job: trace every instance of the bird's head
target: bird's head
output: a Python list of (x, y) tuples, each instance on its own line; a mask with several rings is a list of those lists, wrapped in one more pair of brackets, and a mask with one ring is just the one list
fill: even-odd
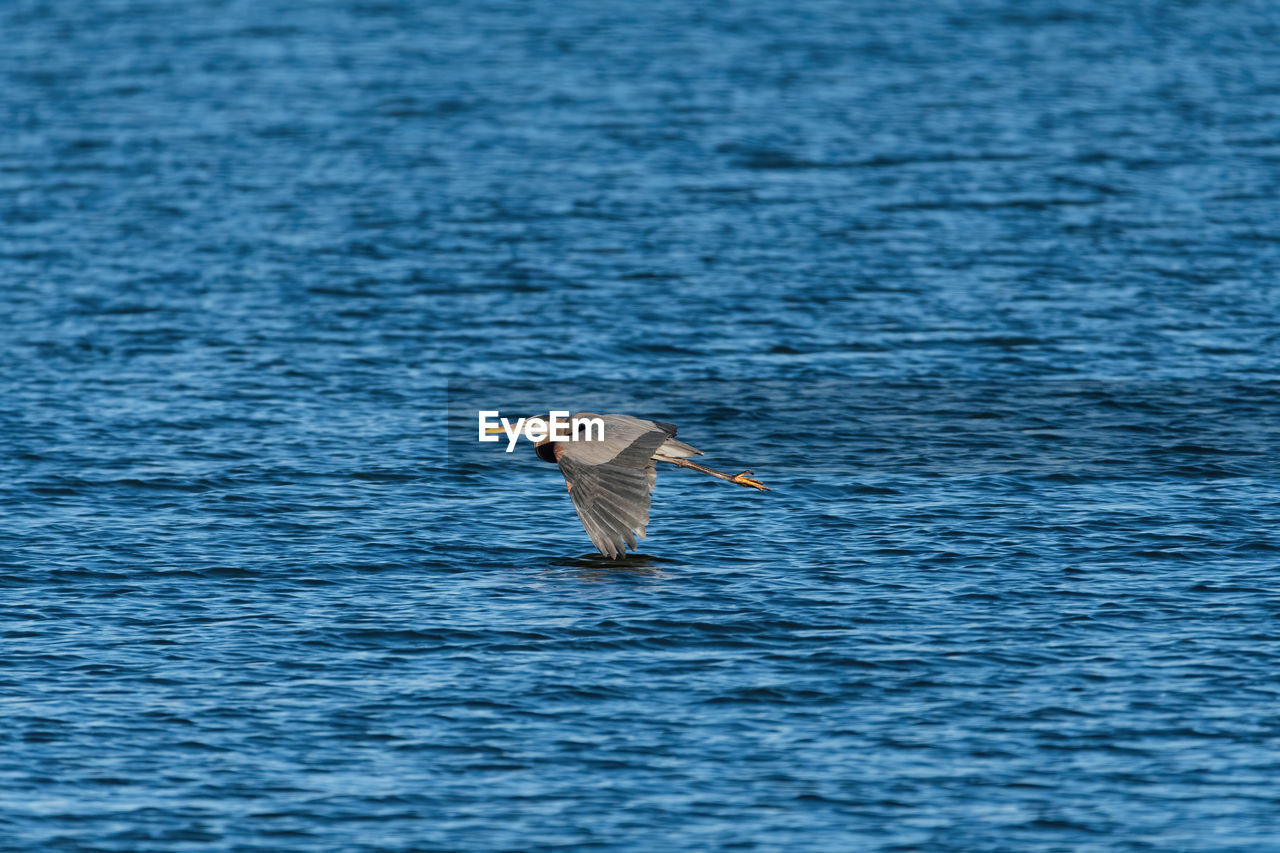
[(509, 426), (500, 425), (488, 428), (484, 431), (490, 435), (503, 435), (509, 438), (511, 434), (508, 430), (515, 433), (517, 439), (522, 436), (533, 442), (537, 455), (545, 461), (555, 462), (554, 450), (551, 444), (549, 426), (551, 418), (549, 414), (543, 414), (514, 419), (507, 419)]
[(537, 444), (545, 443), (548, 439), (548, 431), (547, 426), (551, 417), (547, 414), (541, 415), (527, 416), (516, 418), (503, 418), (508, 422), (509, 426), (500, 425), (489, 427), (484, 431), (488, 435), (508, 435), (507, 430), (517, 431), (517, 437), (529, 437), (526, 431), (532, 421), (535, 428), (532, 431), (536, 437), (540, 436), (542, 440), (533, 442)]

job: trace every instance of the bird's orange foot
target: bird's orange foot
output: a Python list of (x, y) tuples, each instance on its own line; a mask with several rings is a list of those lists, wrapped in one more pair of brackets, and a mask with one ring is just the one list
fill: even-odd
[(766, 491), (771, 490), (758, 480), (749, 478), (754, 472), (746, 470), (733, 477), (732, 481), (738, 484), (751, 487), (759, 490)]

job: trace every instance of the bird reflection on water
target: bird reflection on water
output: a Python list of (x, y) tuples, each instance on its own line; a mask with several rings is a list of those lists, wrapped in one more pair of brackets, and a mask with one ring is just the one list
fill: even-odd
[(566, 557), (550, 561), (543, 573), (560, 577), (575, 576), (582, 580), (596, 582), (613, 581), (628, 577), (643, 577), (657, 579), (667, 579), (671, 577), (664, 565), (675, 561), (652, 555), (631, 553), (615, 559), (608, 558), (600, 554), (591, 553), (573, 557)]

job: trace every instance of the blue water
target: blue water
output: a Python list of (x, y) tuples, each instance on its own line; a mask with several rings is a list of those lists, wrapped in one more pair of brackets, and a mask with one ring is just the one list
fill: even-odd
[[(0, 850), (428, 851), (433, 850), (1279, 851), (1280, 829), (1280, 7), (1273, 2), (585, 2), (478, 3), (107, 0), (10, 0), (0, 11)], [(685, 471), (662, 471), (642, 552), (616, 564), (594, 556), (554, 466), (473, 440), (476, 409), (622, 411), (669, 421), (721, 471), (751, 469), (774, 490), (761, 494)]]

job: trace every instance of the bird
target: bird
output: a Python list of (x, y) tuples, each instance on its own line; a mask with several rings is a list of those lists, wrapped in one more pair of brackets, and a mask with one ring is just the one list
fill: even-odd
[[(599, 415), (583, 411), (568, 417), (570, 440), (553, 440), (549, 431), (534, 442), (536, 455), (543, 461), (557, 463), (564, 477), (567, 489), (585, 531), (601, 554), (613, 560), (626, 555), (627, 546), (636, 553), (637, 537), (643, 540), (649, 519), (650, 495), (654, 487), (658, 462), (695, 470), (723, 480), (762, 491), (770, 490), (748, 470), (732, 476), (692, 462), (689, 457), (703, 455), (702, 451), (674, 438), (678, 429), (674, 424), (622, 414)], [(505, 431), (503, 426), (485, 428), (484, 433), (492, 435)], [(550, 423), (550, 415), (523, 420)], [(602, 422), (602, 431), (590, 429), (594, 418)]]

